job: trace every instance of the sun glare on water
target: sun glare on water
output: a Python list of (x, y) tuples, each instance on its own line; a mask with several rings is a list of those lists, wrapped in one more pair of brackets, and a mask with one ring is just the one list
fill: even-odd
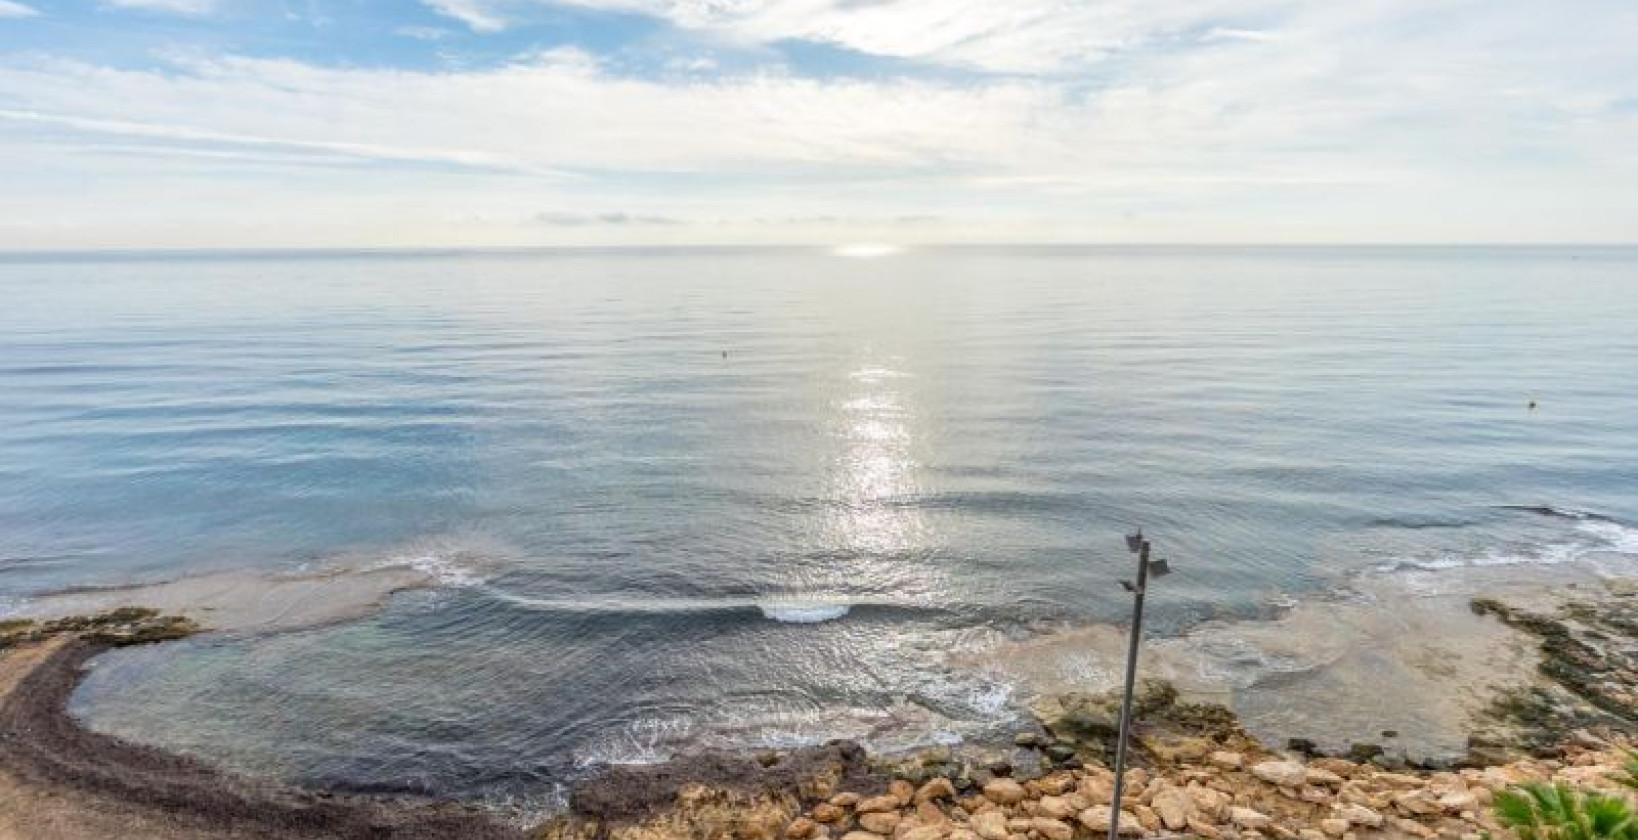
[(851, 258), (876, 258), (888, 256), (898, 253), (903, 249), (899, 246), (879, 243), (855, 243), (836, 246), (832, 252), (835, 256)]

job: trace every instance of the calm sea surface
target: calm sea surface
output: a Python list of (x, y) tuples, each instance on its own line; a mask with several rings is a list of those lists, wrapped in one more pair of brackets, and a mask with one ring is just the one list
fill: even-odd
[(83, 692), (79, 707), (98, 726), (292, 779), (483, 798), (532, 797), (607, 760), (654, 759), (684, 744), (798, 744), (846, 734), (889, 746), (971, 737), (1006, 725), (1018, 701), (1006, 684), (945, 667), (941, 653), (1047, 627), (1117, 619), (1124, 610), (1122, 532), (1141, 524), (1177, 569), (1152, 599), (1157, 633), (1216, 615), (1256, 615), (1274, 596), (1311, 597), (1360, 571), (1476, 563), (1540, 563), (1638, 548), (1638, 249), (921, 249), (866, 260), (801, 249), (0, 258), (0, 612), (45, 592), (244, 568), (281, 573), (334, 566), (413, 565), (439, 574), (442, 587), (399, 595), (374, 619), (262, 638), (206, 639), (109, 658)]

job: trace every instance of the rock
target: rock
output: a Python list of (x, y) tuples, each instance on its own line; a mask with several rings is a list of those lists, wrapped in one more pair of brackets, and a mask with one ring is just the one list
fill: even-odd
[(1287, 761), (1266, 761), (1255, 765), (1250, 768), (1252, 774), (1263, 781), (1283, 787), (1296, 787), (1301, 785), (1306, 781), (1307, 768), (1300, 763)]
[(831, 797), (829, 803), (841, 808), (848, 808), (854, 806), (863, 798), (860, 794), (853, 792), (843, 792)]
[(1424, 838), (1431, 838), (1437, 836), (1437, 832), (1413, 820), (1399, 817), (1392, 817), (1389, 822), (1394, 828), (1413, 836)]
[(1031, 828), (1047, 840), (1072, 840), (1075, 831), (1071, 826), (1059, 820), (1045, 817), (1038, 817), (1031, 820)]
[(1016, 746), (1028, 748), (1037, 746), (1042, 742), (1040, 737), (1036, 732), (1018, 732), (1013, 739)]
[(897, 811), (901, 804), (895, 795), (887, 794), (860, 800), (855, 806), (856, 813), (861, 814)]
[(1351, 823), (1346, 819), (1333, 817), (1320, 820), (1319, 825), (1321, 831), (1326, 835), (1332, 838), (1340, 838), (1349, 831)]
[(1014, 780), (1007, 778), (998, 778), (983, 786), (983, 793), (988, 799), (1002, 805), (1012, 805), (1022, 801), (1027, 796), (1024, 788)]
[(1191, 784), (1184, 790), (1193, 804), (1195, 812), (1207, 818), (1215, 820), (1223, 817), (1231, 801), (1229, 795), (1220, 791), (1197, 784)]
[(1324, 833), (1316, 829), (1306, 828), (1298, 830), (1297, 835), (1300, 840), (1325, 840), (1326, 836)]
[(1239, 827), (1249, 829), (1258, 829), (1268, 826), (1273, 822), (1271, 817), (1253, 809), (1239, 806), (1230, 808), (1230, 822)]
[(832, 803), (820, 803), (812, 808), (810, 815), (813, 820), (820, 823), (833, 823), (842, 819), (845, 815), (844, 809)]
[(1310, 765), (1306, 767), (1304, 774), (1306, 783), (1312, 785), (1339, 786), (1346, 780), (1340, 775), (1324, 768)]
[(1081, 809), (1074, 808), (1074, 804), (1063, 797), (1048, 795), (1041, 798), (1037, 804), (1038, 814), (1057, 820), (1070, 819)]
[(1312, 740), (1305, 738), (1289, 738), (1287, 744), (1287, 749), (1307, 757), (1313, 757), (1319, 753), (1319, 748)]
[(861, 814), (857, 821), (859, 826), (864, 830), (883, 835), (892, 835), (901, 820), (901, 816), (896, 812), (873, 812)]
[(915, 794), (915, 788), (908, 782), (899, 778), (890, 783), (888, 794), (896, 798), (901, 806), (910, 804)]
[(1060, 742), (1052, 745), (1046, 748), (1045, 752), (1048, 758), (1055, 762), (1061, 762), (1070, 760), (1076, 757), (1078, 752), (1076, 747), (1072, 744)]
[(946, 840), (980, 840), (979, 835), (967, 829), (961, 828), (957, 828), (952, 830), (946, 835)]
[(1009, 833), (1006, 815), (999, 809), (974, 814), (970, 819), (969, 826), (983, 840), (1006, 840)]
[(1082, 780), (1079, 787), (1079, 792), (1085, 797), (1090, 800), (1093, 805), (1105, 805), (1111, 802), (1113, 795), (1112, 781), (1107, 779), (1093, 777), (1089, 777)]
[(948, 826), (950, 820), (933, 801), (923, 801), (916, 806), (915, 811), (916, 817), (924, 824), (932, 826)]
[(1243, 765), (1243, 757), (1241, 753), (1226, 751), (1217, 751), (1210, 754), (1208, 758), (1209, 763), (1220, 768), (1230, 770), (1239, 770)]
[[(1077, 818), (1080, 823), (1092, 831), (1107, 834), (1111, 824), (1111, 808), (1107, 806), (1094, 806), (1081, 812)], [(1141, 823), (1135, 815), (1123, 810), (1119, 814), (1119, 834), (1127, 836), (1140, 836), (1144, 833)]]
[(815, 835), (819, 827), (815, 821), (807, 817), (799, 817), (792, 821), (785, 831), (785, 836), (791, 840), (807, 840)]
[(1195, 812), (1193, 800), (1184, 789), (1168, 786), (1156, 793), (1150, 804), (1166, 828), (1173, 830), (1180, 830), (1187, 827), (1189, 817)]
[(1393, 799), (1394, 806), (1408, 814), (1424, 816), (1441, 813), (1443, 809), (1437, 801), (1426, 790), (1415, 790), (1397, 795)]
[(1332, 800), (1332, 794), (1324, 788), (1313, 786), (1305, 786), (1297, 790), (1295, 797), (1301, 801), (1313, 804), (1329, 804)]
[(1478, 805), (1477, 797), (1472, 793), (1464, 790), (1452, 792), (1441, 797), (1437, 800), (1437, 804), (1446, 811), (1457, 812), (1472, 810)]
[(942, 799), (953, 799), (955, 795), (954, 787), (948, 778), (940, 777), (928, 782), (915, 792), (914, 800), (918, 803)]
[(1216, 826), (1198, 817), (1190, 817), (1188, 821), (1188, 830), (1193, 833), (1201, 837), (1213, 840), (1220, 837), (1222, 833)]
[(1143, 804), (1137, 804), (1131, 807), (1133, 812), (1138, 818), (1139, 822), (1147, 832), (1154, 832), (1159, 830), (1162, 824), (1160, 818), (1153, 808)]
[(1042, 795), (1062, 795), (1074, 787), (1076, 781), (1072, 773), (1060, 772), (1039, 778), (1031, 783)]
[(929, 826), (920, 826), (896, 836), (894, 840), (943, 840), (946, 831), (945, 827)]
[(1335, 809), (1336, 817), (1344, 820), (1353, 825), (1359, 825), (1372, 828), (1381, 827), (1384, 821), (1384, 817), (1375, 811), (1362, 805), (1354, 804), (1346, 804)]
[(855, 830), (848, 832), (842, 836), (841, 840), (885, 840), (882, 836), (868, 832)]
[(1380, 745), (1367, 743), (1358, 743), (1350, 745), (1348, 752), (1348, 758), (1356, 763), (1367, 763), (1372, 759), (1383, 755), (1385, 751)]

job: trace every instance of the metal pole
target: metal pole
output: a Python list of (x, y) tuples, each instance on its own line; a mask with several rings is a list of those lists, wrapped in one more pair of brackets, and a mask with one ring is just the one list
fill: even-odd
[(1126, 666), (1125, 682), (1116, 749), (1115, 774), (1108, 840), (1117, 840), (1125, 781), (1124, 776), (1127, 746), (1129, 738), (1137, 660), (1142, 629), (1144, 599), (1148, 573), (1150, 546), (1148, 539), (1142, 539), (1139, 550), (1138, 573), (1134, 596), (1134, 610)]

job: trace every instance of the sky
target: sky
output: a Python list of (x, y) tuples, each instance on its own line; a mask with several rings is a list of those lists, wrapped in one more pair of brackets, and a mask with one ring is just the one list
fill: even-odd
[(1638, 243), (1638, 4), (1630, 0), (0, 0), (0, 249), (842, 243)]

